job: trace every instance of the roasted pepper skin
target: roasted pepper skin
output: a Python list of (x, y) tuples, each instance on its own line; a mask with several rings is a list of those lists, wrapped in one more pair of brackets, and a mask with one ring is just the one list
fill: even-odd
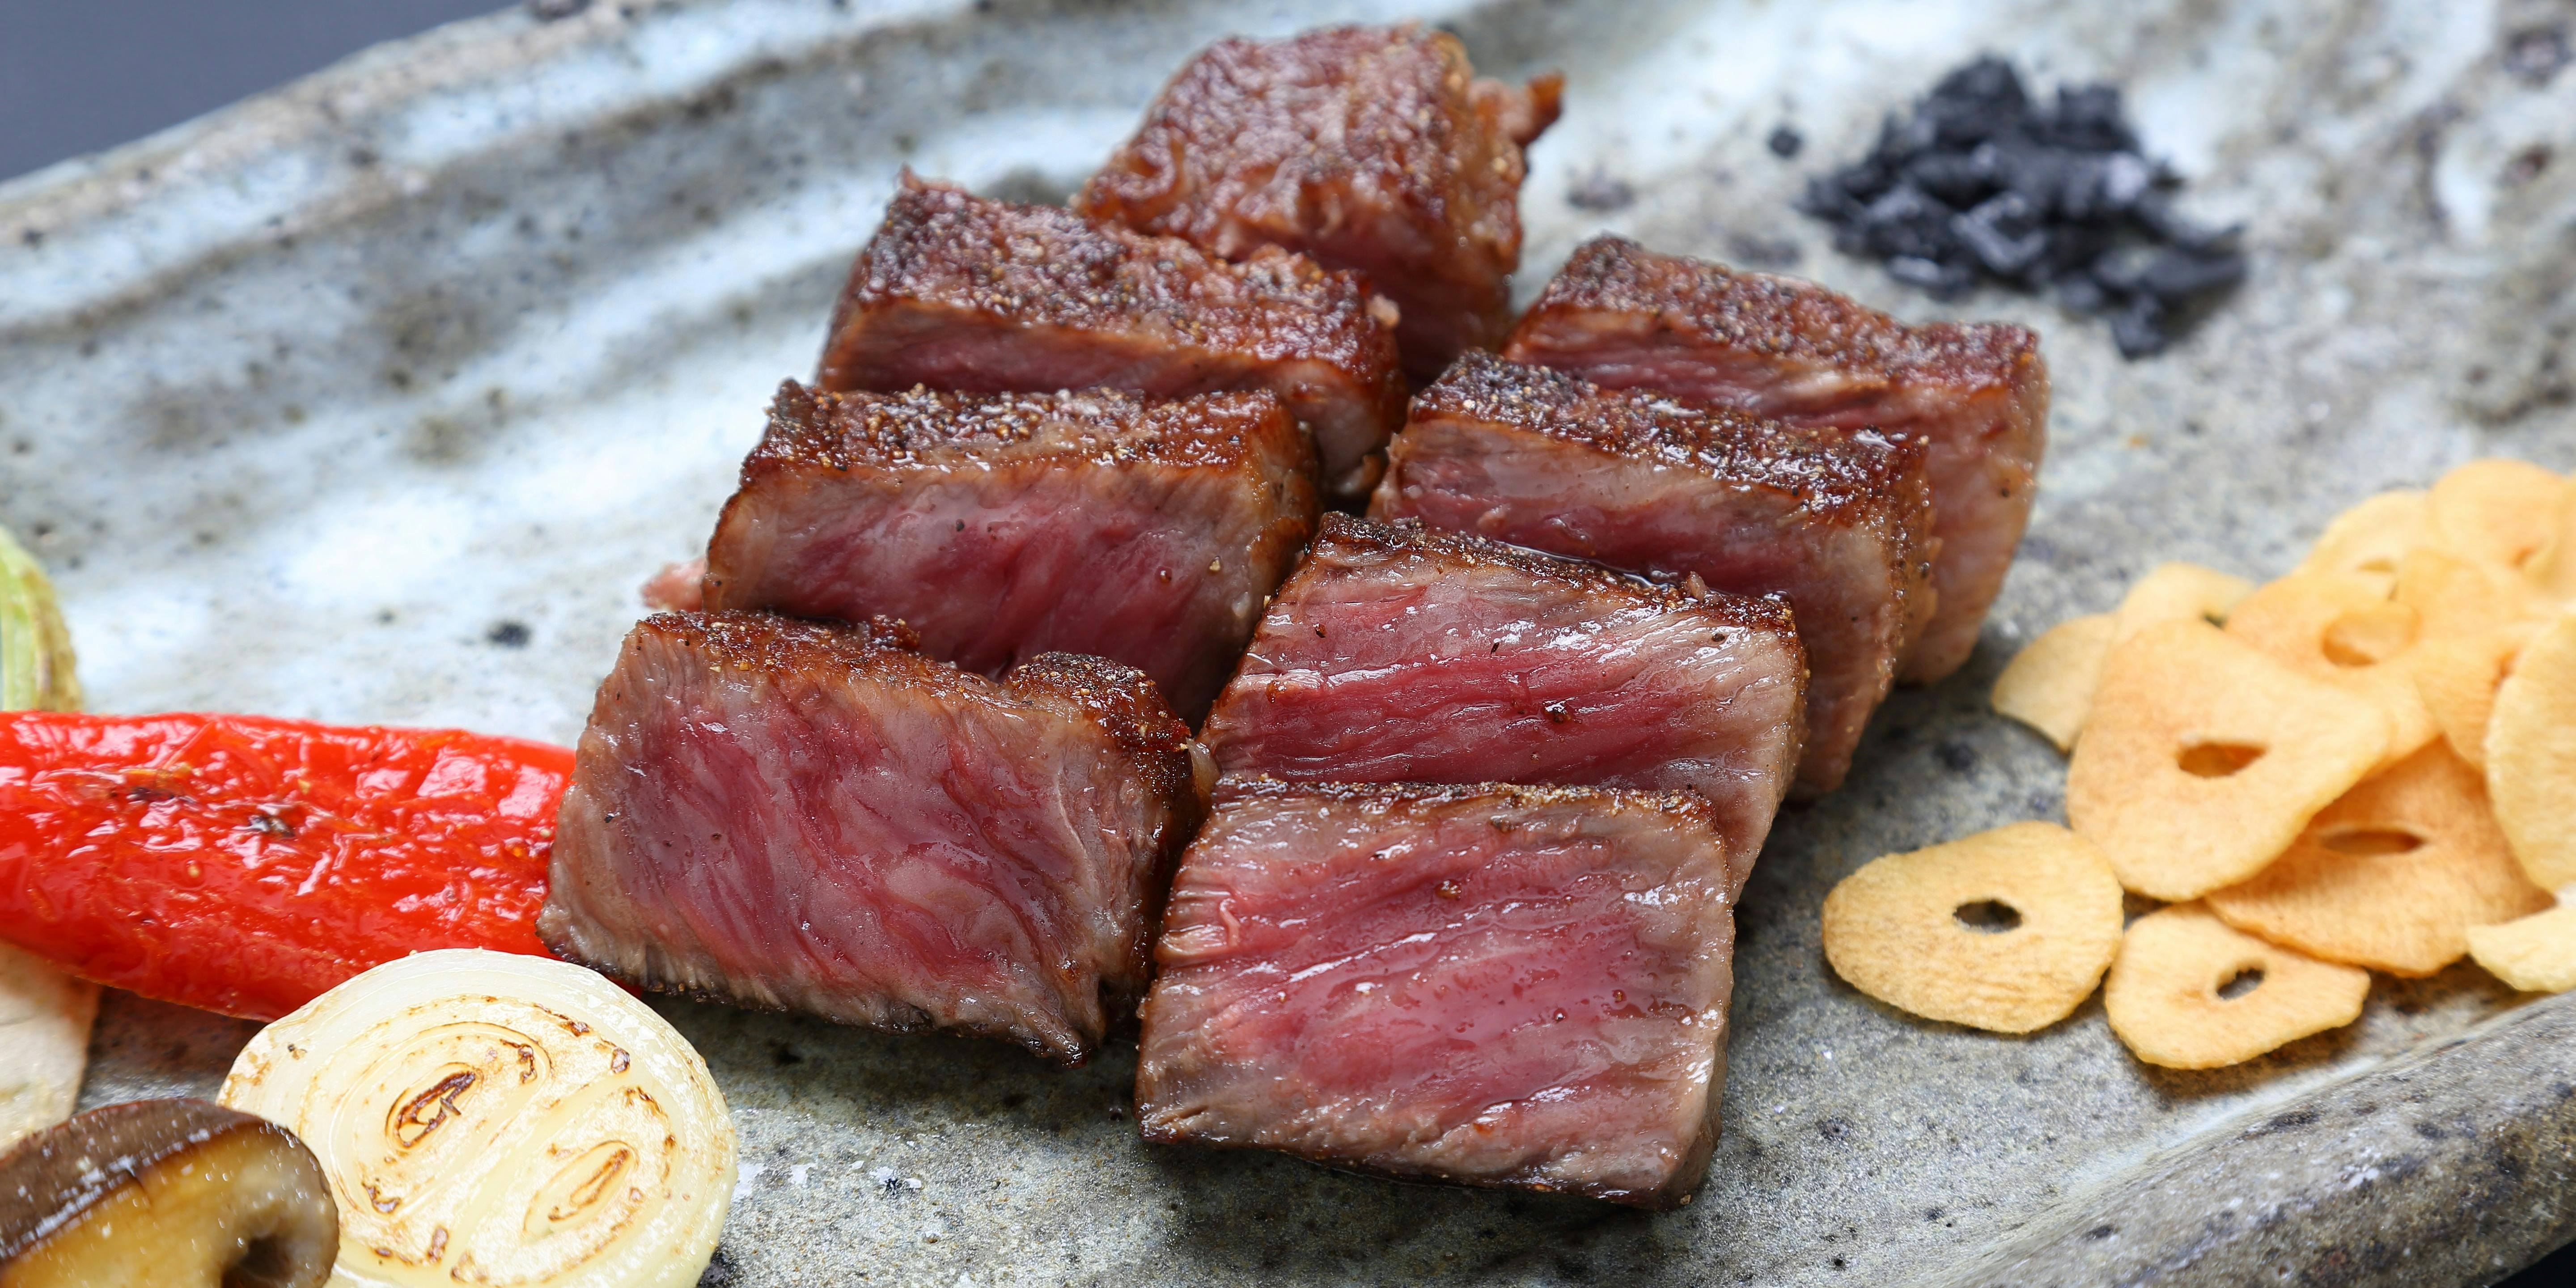
[(247, 1018), (274, 1020), (367, 968), (421, 950), (467, 946), (545, 956), (533, 926), (543, 899), (557, 807), (574, 765), (570, 749), (461, 731), (347, 727), (241, 715), (112, 716), (0, 712), (0, 937), (87, 979), (160, 999)]

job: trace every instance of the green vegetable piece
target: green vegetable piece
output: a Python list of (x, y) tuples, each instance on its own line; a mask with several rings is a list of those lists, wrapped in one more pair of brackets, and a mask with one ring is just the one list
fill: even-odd
[(4, 529), (0, 529), (0, 710), (34, 709), (76, 712), (81, 706), (81, 693), (76, 676), (74, 652), (50, 582), (36, 560)]

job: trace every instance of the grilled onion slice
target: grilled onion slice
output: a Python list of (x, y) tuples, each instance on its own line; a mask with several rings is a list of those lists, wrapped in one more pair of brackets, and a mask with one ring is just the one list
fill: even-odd
[(288, 1126), (305, 1140), (330, 1174), (343, 1228), (334, 1286), (369, 1288), (504, 1282), (524, 1288), (687, 1288), (711, 1261), (736, 1174), (736, 1136), (723, 1101), (698, 1053), (658, 1015), (589, 970), (552, 960), (468, 948), (420, 953), (367, 971), (266, 1028), (241, 1052), (221, 1093), (222, 1103)]

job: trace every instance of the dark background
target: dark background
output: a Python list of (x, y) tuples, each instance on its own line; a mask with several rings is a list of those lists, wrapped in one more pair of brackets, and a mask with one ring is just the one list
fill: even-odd
[(127, 142), (309, 72), (374, 43), (509, 6), (505, 0), (0, 0), (0, 179), (13, 178), (63, 159)]
[[(502, 8), (491, 0), (24, 0), (0, 0), (0, 179), (12, 178), (64, 159), (134, 139), (310, 72), (374, 43)], [(2551, 1288), (2576, 1282), (2576, 1247), (2571, 1245), (2511, 1281), (2511, 1288)]]

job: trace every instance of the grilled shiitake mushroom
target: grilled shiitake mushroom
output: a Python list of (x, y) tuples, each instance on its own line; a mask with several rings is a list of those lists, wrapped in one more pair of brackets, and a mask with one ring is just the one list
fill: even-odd
[(329, 1278), (338, 1247), (337, 1215), (327, 1179), (312, 1153), (286, 1128), (198, 1099), (162, 1099), (114, 1105), (82, 1114), (25, 1140), (0, 1160), (0, 1288), (321, 1288)]

